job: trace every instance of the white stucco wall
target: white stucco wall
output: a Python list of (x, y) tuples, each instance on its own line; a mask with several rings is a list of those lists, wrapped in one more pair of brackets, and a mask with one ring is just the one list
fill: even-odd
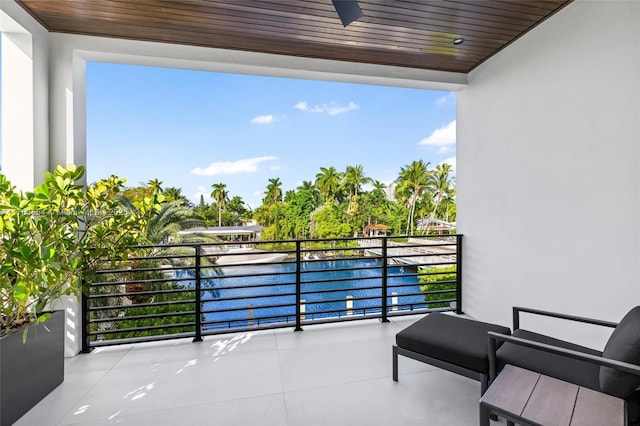
[[(630, 307), (640, 303), (640, 3), (624, 1), (576, 1), (472, 72), (467, 87), (458, 93), (457, 150), (458, 230), (464, 234), (463, 307), (466, 313), (476, 318), (511, 325), (511, 306), (520, 305), (618, 321)], [(566, 338), (569, 334), (581, 343), (602, 344), (605, 336), (587, 329), (577, 332), (546, 322), (540, 328)]]
[(20, 189), (31, 190), (35, 184), (40, 182), (49, 165), (49, 125), (48, 86), (49, 82), (48, 67), (48, 33), (20, 7), (12, 1), (0, 1), (0, 29), (3, 43), (2, 56), (3, 77), (2, 82), (2, 172)]

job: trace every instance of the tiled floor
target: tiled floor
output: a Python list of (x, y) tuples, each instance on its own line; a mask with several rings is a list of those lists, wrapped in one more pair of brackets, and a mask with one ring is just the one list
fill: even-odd
[(200, 343), (183, 340), (131, 345), (100, 349), (66, 360), (66, 381), (19, 421), (16, 425), (190, 425), (471, 425), (478, 424), (479, 383), (469, 379), (402, 357), (399, 362), (399, 383), (391, 380), (391, 347), (396, 333), (421, 317), (394, 318), (389, 324), (371, 320), (341, 324), (306, 326), (305, 331), (296, 333), (289, 329), (207, 337)]

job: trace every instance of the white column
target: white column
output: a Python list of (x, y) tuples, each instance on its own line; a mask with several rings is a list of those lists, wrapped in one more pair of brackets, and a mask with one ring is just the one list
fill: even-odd
[[(47, 169), (52, 170), (59, 165), (66, 166), (70, 164), (81, 165), (86, 165), (86, 61), (73, 49), (69, 37), (53, 33), (50, 38), (50, 56), (49, 67), (50, 71), (49, 96), (50, 148)], [(80, 302), (74, 297), (64, 298), (62, 303), (66, 312), (66, 327), (65, 356), (75, 356), (81, 350), (82, 322), (81, 316), (82, 312)], [(85, 178), (81, 183), (87, 183)]]
[(50, 109), (49, 113), (50, 121), (50, 145), (49, 168), (53, 169), (59, 165), (65, 166), (69, 164), (86, 165), (86, 61), (70, 45), (68, 37), (53, 34), (51, 38), (50, 83), (49, 97)]
[[(85, 164), (85, 120), (84, 61), (73, 53), (72, 49), (60, 45), (52, 50), (48, 32), (13, 1), (3, 0), (0, 4), (0, 28), (2, 40), (2, 171), (17, 188), (27, 191), (32, 189), (42, 181), (44, 173), (59, 164), (65, 165), (70, 162)], [(62, 308), (66, 310), (65, 356), (75, 356), (81, 348), (81, 306), (75, 298), (66, 298), (56, 308)]]
[[(36, 33), (35, 35), (7, 14), (4, 10), (0, 10), (0, 27), (2, 44), (2, 171), (17, 188), (24, 190), (32, 190), (34, 186), (40, 182), (48, 164), (47, 67), (48, 52), (46, 35)], [(2, 3), (3, 8), (12, 4)]]

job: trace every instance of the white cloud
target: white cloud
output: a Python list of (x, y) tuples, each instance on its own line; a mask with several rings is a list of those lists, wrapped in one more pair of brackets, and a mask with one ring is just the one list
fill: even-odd
[(359, 106), (353, 102), (348, 102), (350, 103), (346, 106), (341, 106), (333, 104), (326, 107), (326, 112), (330, 115), (336, 115), (348, 112), (359, 108)]
[(316, 113), (325, 113), (329, 115), (337, 115), (341, 114), (358, 109), (359, 109), (359, 105), (354, 102), (350, 102), (346, 105), (341, 105), (335, 102), (327, 104), (320, 104), (310, 107), (306, 101), (302, 101), (295, 105), (294, 108), (303, 111), (308, 111)]
[(227, 175), (241, 173), (249, 173), (256, 172), (260, 163), (267, 161), (277, 160), (277, 157), (273, 156), (263, 156), (233, 161), (215, 162), (204, 168), (197, 167), (192, 170), (192, 173), (196, 175), (206, 176), (223, 175)]
[(455, 92), (448, 92), (445, 96), (438, 98), (435, 102), (436, 106), (441, 107), (454, 104), (456, 99), (455, 94)]
[(275, 119), (273, 115), (260, 115), (251, 119), (251, 123), (254, 124), (269, 124), (275, 121)]
[(435, 146), (440, 147), (445, 146), (452, 145), (456, 143), (456, 120), (454, 120), (448, 124), (433, 131), (430, 136), (427, 137), (420, 141), (419, 145)]

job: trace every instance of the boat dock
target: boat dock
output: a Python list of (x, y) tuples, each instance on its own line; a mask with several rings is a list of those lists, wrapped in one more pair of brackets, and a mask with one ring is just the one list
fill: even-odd
[[(400, 242), (388, 241), (387, 250), (387, 256), (389, 260), (389, 264), (399, 264), (415, 266), (425, 266), (446, 263), (450, 264), (456, 262), (456, 242), (445, 240), (432, 240), (410, 239), (406, 242)], [(382, 239), (364, 239), (359, 241), (359, 244), (369, 256), (382, 256)]]

